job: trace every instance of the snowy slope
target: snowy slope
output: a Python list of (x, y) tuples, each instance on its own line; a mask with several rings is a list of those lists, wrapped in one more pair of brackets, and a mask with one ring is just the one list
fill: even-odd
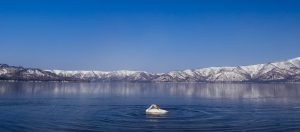
[(164, 74), (160, 77), (155, 80), (158, 81), (173, 81), (171, 80), (180, 81), (207, 81), (211, 82), (222, 81), (288, 81), (293, 80), (295, 76), (299, 76), (300, 72), (300, 57), (292, 59), (286, 61), (276, 62), (264, 64), (251, 65), (247, 66), (227, 67), (214, 67), (198, 69), (190, 70), (178, 71), (174, 71)]
[(103, 71), (73, 71), (55, 70), (45, 70), (60, 76), (65, 77), (73, 78), (81, 80), (103, 81), (147, 81), (151, 80), (151, 76), (153, 76), (153, 75), (146, 73), (148, 72), (140, 71), (130, 71), (126, 70), (114, 71), (107, 72)]
[(54, 70), (42, 70), (38, 69), (28, 68), (9, 66), (4, 64), (0, 65), (0, 79), (5, 80), (31, 80), (64, 81), (142, 81), (173, 82), (227, 82), (231, 81), (238, 82), (255, 82), (278, 81), (300, 81), (300, 57), (284, 61), (270, 63), (253, 65), (246, 66), (228, 67), (215, 67), (196, 69), (189, 69), (181, 71), (173, 71), (165, 73), (155, 74), (151, 74), (144, 71), (130, 71), (126, 70), (114, 71), (76, 71)]

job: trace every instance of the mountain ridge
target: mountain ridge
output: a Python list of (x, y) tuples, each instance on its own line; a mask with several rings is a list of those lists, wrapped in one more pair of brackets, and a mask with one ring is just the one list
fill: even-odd
[(78, 71), (56, 70), (43, 70), (36, 68), (27, 68), (14, 66), (10, 66), (6, 64), (0, 64), (0, 80), (11, 80), (34, 81), (123, 81), (146, 82), (274, 82), (300, 82), (300, 57), (295, 58), (283, 61), (271, 62), (263, 64), (229, 67), (213, 67), (193, 69), (189, 69), (176, 71), (172, 71), (164, 73), (149, 73), (145, 71), (131, 71), (127, 70), (111, 71)]

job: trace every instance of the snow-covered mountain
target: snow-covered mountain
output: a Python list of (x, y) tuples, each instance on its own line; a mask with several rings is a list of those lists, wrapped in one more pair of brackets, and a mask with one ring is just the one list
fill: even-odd
[(261, 82), (270, 81), (299, 81), (300, 73), (300, 57), (292, 59), (286, 61), (276, 62), (264, 64), (251, 65), (247, 66), (227, 67), (214, 67), (198, 69), (190, 69), (182, 71), (174, 71), (166, 73), (162, 75), (155, 79), (157, 81), (193, 81), (197, 82), (206, 81), (210, 82), (231, 81), (238, 81), (236, 82), (245, 81), (263, 81)]
[(150, 81), (154, 79), (156, 75), (147, 73), (148, 72), (142, 71), (132, 71), (124, 70), (107, 72), (105, 71), (73, 71), (55, 70), (45, 70), (47, 71), (55, 74), (62, 77), (67, 78), (72, 78), (76, 80), (96, 81)]
[(149, 82), (153, 81), (158, 82), (257, 82), (280, 81), (300, 81), (300, 57), (284, 61), (270, 63), (245, 66), (229, 67), (214, 67), (198, 69), (189, 69), (181, 71), (172, 71), (167, 73), (155, 74), (148, 73), (144, 71), (130, 71), (124, 70), (107, 72), (105, 71), (75, 71), (53, 70), (43, 70), (31, 68), (25, 68), (21, 67), (9, 66), (4, 64), (0, 66), (0, 79), (5, 80), (24, 80), (47, 81), (136, 81), (138, 82), (143, 81)]
[(61, 77), (51, 72), (46, 71), (34, 68), (25, 68), (21, 67), (11, 66), (4, 64), (0, 64), (0, 80), (27, 80), (44, 81), (52, 80), (55, 81), (59, 81), (68, 80), (66, 79)]

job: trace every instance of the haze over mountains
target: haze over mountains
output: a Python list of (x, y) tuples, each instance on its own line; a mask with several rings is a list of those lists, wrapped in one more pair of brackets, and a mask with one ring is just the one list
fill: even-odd
[(270, 63), (253, 65), (246, 66), (228, 67), (213, 67), (197, 69), (189, 69), (181, 71), (173, 71), (165, 73), (156, 74), (148, 73), (144, 71), (130, 71), (124, 70), (107, 72), (105, 71), (76, 71), (54, 70), (45, 70), (34, 68), (27, 68), (5, 65), (7, 64), (0, 64), (0, 80), (10, 80), (33, 81), (121, 81), (144, 82), (300, 82), (300, 57), (284, 61)]

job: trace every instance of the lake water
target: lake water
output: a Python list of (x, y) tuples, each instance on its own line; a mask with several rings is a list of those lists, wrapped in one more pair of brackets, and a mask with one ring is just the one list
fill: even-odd
[[(300, 131), (300, 84), (285, 84), (281, 83), (273, 84), (223, 84), (219, 83), (215, 84), (207, 83), (80, 83), (58, 82), (0, 82), (0, 132), (11, 131), (41, 131), (45, 132), (50, 131), (265, 131)], [(151, 103), (156, 103), (170, 112), (166, 115), (156, 116), (145, 115), (145, 110)]]

